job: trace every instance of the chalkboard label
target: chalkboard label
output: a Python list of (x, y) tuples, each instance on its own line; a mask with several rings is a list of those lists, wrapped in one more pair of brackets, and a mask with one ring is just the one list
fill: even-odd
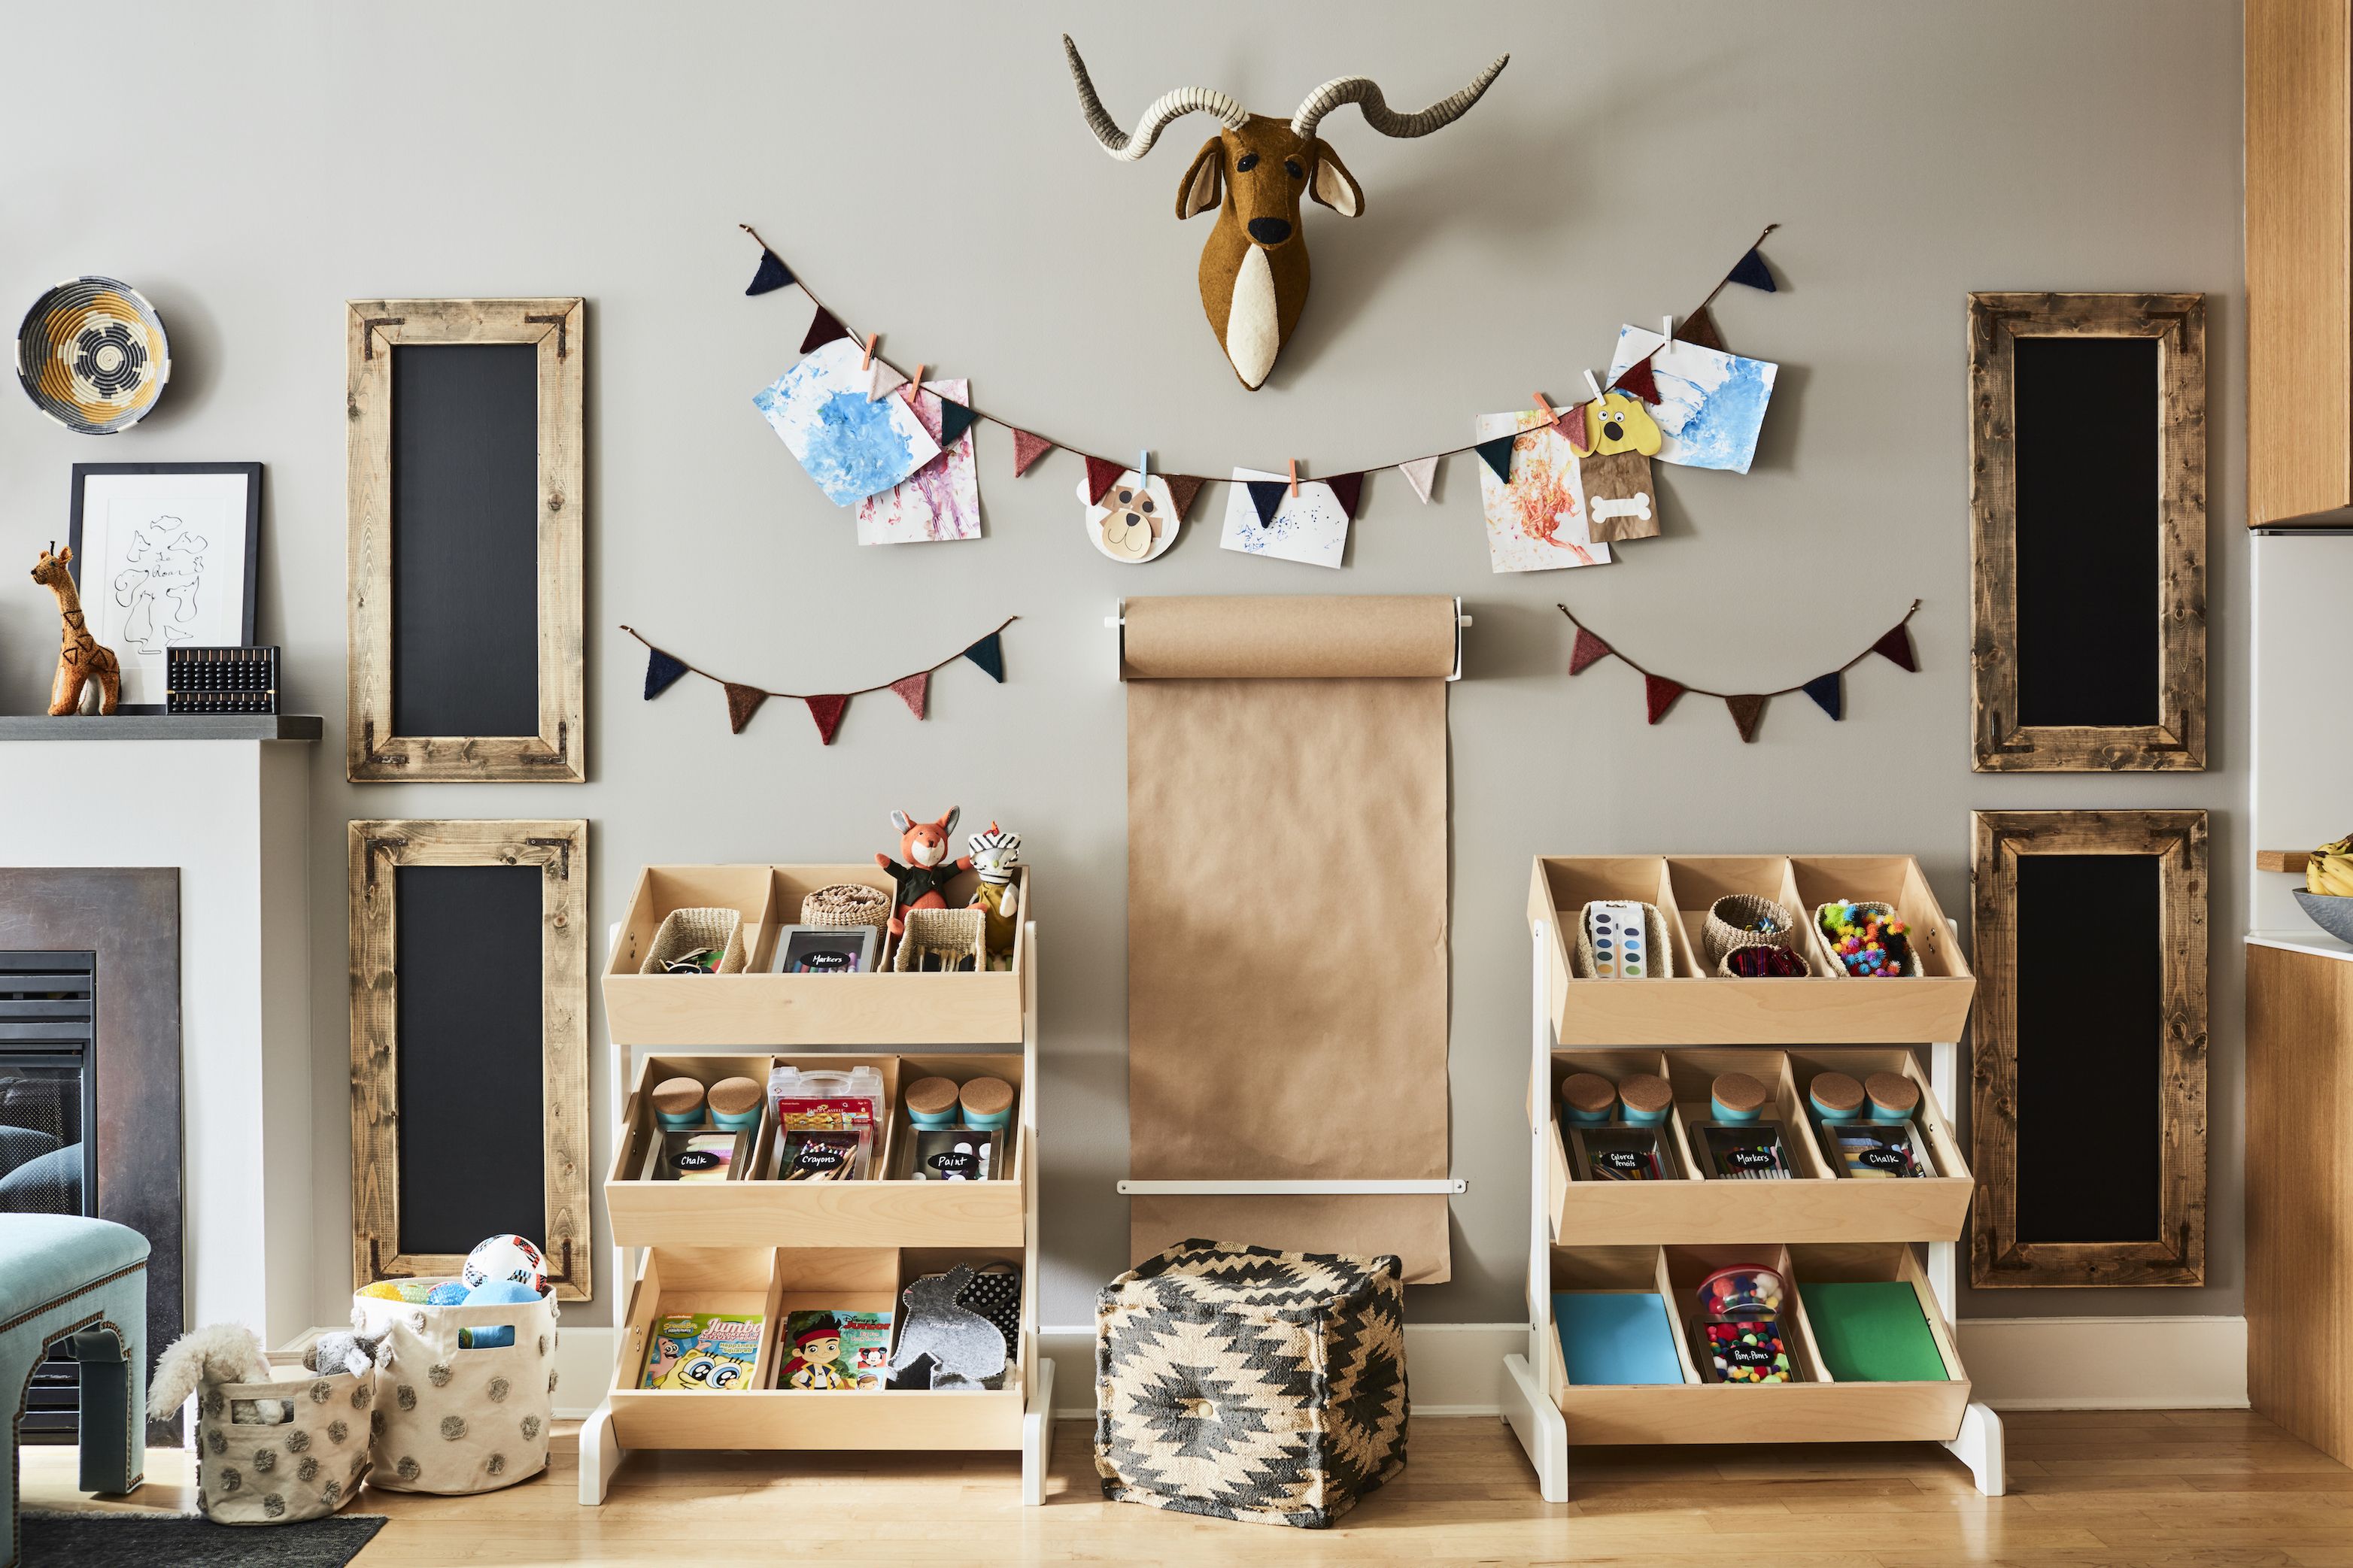
[(794, 1167), (797, 1179), (813, 1179), (829, 1176), (842, 1169), (848, 1163), (848, 1153), (840, 1148), (825, 1144), (810, 1143), (801, 1147), (794, 1155)]
[(1734, 1147), (1726, 1151), (1725, 1156), (1725, 1163), (1734, 1169), (1746, 1172), (1771, 1170), (1778, 1167), (1778, 1162), (1776, 1152), (1770, 1146), (1752, 1146)]
[(1765, 1346), (1745, 1343), (1735, 1343), (1726, 1348), (1725, 1358), (1731, 1366), (1757, 1370), (1769, 1369), (1774, 1363), (1774, 1353)]
[(1893, 1175), (1908, 1175), (1911, 1171), (1911, 1161), (1901, 1148), (1883, 1144), (1871, 1147), (1861, 1152), (1858, 1162), (1863, 1166)]
[(978, 1178), (979, 1163), (977, 1155), (968, 1149), (956, 1149), (931, 1155), (926, 1163), (944, 1180), (973, 1180)]
[(725, 1163), (724, 1158), (715, 1151), (691, 1149), (678, 1154), (675, 1161), (676, 1167), (681, 1173), (707, 1171), (719, 1168)]

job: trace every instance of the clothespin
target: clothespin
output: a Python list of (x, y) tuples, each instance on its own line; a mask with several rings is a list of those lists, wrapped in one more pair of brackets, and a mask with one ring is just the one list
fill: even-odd
[(921, 390), (923, 378), (927, 366), (919, 361), (913, 375), (908, 384), (906, 397), (911, 409), (919, 407), (917, 395)]
[(1137, 469), (1140, 482), (1148, 482), (1150, 476), (1148, 449), (1140, 449)]
[(1603, 395), (1603, 389), (1589, 368), (1583, 371), (1584, 379), (1591, 391), (1594, 400), (1599, 401)]
[(1290, 485), (1289, 493), (1293, 499), (1298, 496), (1299, 477), (1297, 472), (1298, 465), (1296, 458), (1288, 459)]
[(1535, 401), (1538, 409), (1544, 416), (1547, 426), (1557, 425), (1560, 417), (1554, 410), (1540, 390), (1534, 395)]
[(876, 344), (879, 339), (879, 332), (869, 332), (864, 342), (864, 352), (861, 358), (860, 370), (867, 370), (871, 368)]
[(1670, 314), (1662, 317), (1662, 336), (1670, 343), (1674, 341), (1674, 318)]

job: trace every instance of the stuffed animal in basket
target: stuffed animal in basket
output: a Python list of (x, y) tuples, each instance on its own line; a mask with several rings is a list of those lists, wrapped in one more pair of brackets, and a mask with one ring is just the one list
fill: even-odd
[(161, 1421), (172, 1417), (202, 1384), (268, 1383), (275, 1379), (259, 1336), (243, 1324), (221, 1323), (198, 1328), (177, 1338), (159, 1357), (150, 1384), (149, 1415)]
[(987, 957), (990, 969), (1009, 969), (1020, 910), (1014, 868), (1018, 863), (1019, 835), (1004, 831), (993, 820), (986, 832), (969, 836), (966, 864), (977, 872), (980, 880), (967, 906), (984, 910)]
[(347, 1373), (359, 1377), (366, 1377), (372, 1369), (388, 1364), (392, 1355), (390, 1331), (370, 1335), (352, 1331), (337, 1330), (322, 1332), (306, 1352), (303, 1364), (310, 1371), (320, 1373)]
[(969, 858), (948, 858), (949, 839), (960, 818), (960, 808), (952, 805), (944, 816), (932, 823), (914, 823), (901, 810), (891, 813), (892, 825), (901, 831), (901, 850), (904, 865), (878, 851), (876, 862), (893, 878), (896, 898), (889, 929), (892, 936), (903, 935), (905, 913), (912, 909), (946, 909), (944, 887), (958, 873), (972, 867)]
[(988, 1319), (961, 1305), (957, 1299), (975, 1278), (972, 1267), (960, 1263), (945, 1273), (924, 1276), (907, 1286), (902, 1295), (905, 1309), (898, 1341), (888, 1367), (894, 1373), (906, 1372), (920, 1356), (931, 1358), (930, 1386), (933, 1390), (977, 1391), (1008, 1369), (1004, 1333)]

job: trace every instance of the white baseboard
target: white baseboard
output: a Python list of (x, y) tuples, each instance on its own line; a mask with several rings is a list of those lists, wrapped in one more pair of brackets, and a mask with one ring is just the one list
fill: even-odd
[[(2237, 1317), (2063, 1317), (1964, 1320), (1958, 1327), (1959, 1348), (1977, 1399), (2002, 1410), (2246, 1407), (2246, 1321)], [(1409, 1324), (1405, 1333), (1413, 1410), (1428, 1416), (1496, 1415), (1503, 1356), (1526, 1349), (1526, 1329), (1512, 1323)], [(557, 1418), (583, 1418), (596, 1405), (609, 1382), (617, 1342), (610, 1328), (565, 1328), (554, 1357), (560, 1380), (554, 1410)], [(1094, 1330), (1090, 1326), (1043, 1329), (1042, 1349), (1057, 1364), (1056, 1386), (1064, 1395), (1058, 1417), (1092, 1420)]]

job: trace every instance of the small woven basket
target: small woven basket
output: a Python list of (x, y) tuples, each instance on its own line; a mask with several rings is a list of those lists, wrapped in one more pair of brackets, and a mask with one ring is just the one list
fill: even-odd
[[(1712, 905), (1703, 929), (1702, 951), (1709, 964), (1718, 964), (1734, 948), (1760, 942), (1794, 949), (1799, 945), (1798, 919), (1789, 910), (1772, 900), (1755, 895), (1735, 894), (1717, 899)], [(1755, 929), (1762, 922), (1770, 922), (1770, 929)]]
[(829, 884), (805, 896), (801, 908), (800, 924), (830, 929), (845, 929), (871, 925), (879, 931), (887, 930), (892, 903), (892, 895), (881, 889), (861, 883)]
[[(1657, 906), (1641, 902), (1645, 935), (1654, 957), (1646, 978), (1670, 978), (1676, 973), (1672, 942), (1668, 923)], [(1572, 962), (1575, 979), (1595, 979), (1599, 973), (1599, 963), (1586, 920), (1581, 910), (1576, 921), (1577, 937)]]
[[(1882, 901), (1838, 900), (1817, 906), (1814, 914), (1815, 929), (1831, 960), (1829, 972), (1832, 977), (1853, 978), (1835, 952), (1837, 939), (1825, 922), (1825, 917), (1830, 911), (1850, 905), (1860, 913), (1878, 915), (1884, 920), (1898, 918), (1894, 905)], [(1907, 940), (1906, 944), (1911, 955), (1901, 975), (1884, 977), (1900, 978), (1918, 978), (1922, 973), (1917, 946)]]
[[(1812, 976), (1817, 971), (1803, 949), (1761, 939), (1762, 933), (1750, 932), (1751, 940), (1726, 950), (1716, 962), (1715, 972), (1720, 978), (1790, 978)], [(1769, 949), (1788, 955), (1797, 964), (1797, 973), (1790, 975), (1744, 975), (1734, 968), (1735, 955), (1742, 951), (1756, 948)]]
[(741, 911), (732, 908), (680, 908), (666, 915), (656, 932), (638, 973), (666, 974), (666, 963), (704, 949), (720, 948), (723, 954), (717, 973), (741, 973), (746, 963)]
[[(985, 914), (979, 908), (954, 910), (909, 910), (892, 967), (895, 973), (977, 973), (985, 968)], [(923, 959), (929, 954), (938, 954), (942, 962), (938, 971), (926, 971)]]

